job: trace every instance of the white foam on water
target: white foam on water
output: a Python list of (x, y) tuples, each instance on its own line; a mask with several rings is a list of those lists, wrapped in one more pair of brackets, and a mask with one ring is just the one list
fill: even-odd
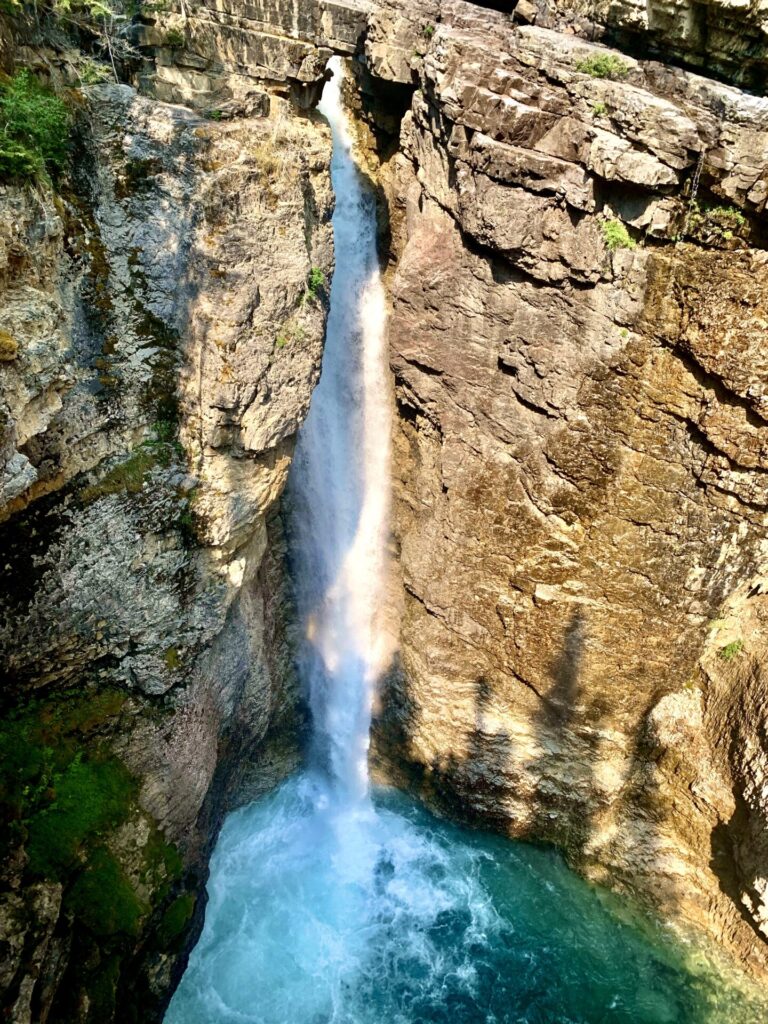
[(263, 800), (228, 816), (212, 859), (204, 930), (166, 1016), (166, 1024), (552, 1024), (607, 1022), (657, 1024), (730, 1020), (728, 1016), (702, 1015), (679, 970), (605, 910), (592, 889), (571, 874), (554, 854), (470, 833), (436, 822), (402, 796), (375, 807), (370, 797), (367, 762), (373, 693), (392, 653), (380, 616), (386, 597), (391, 399), (385, 344), (386, 304), (377, 266), (375, 200), (355, 164), (352, 135), (341, 102), (342, 63), (334, 57), (320, 106), (333, 132), (334, 233), (336, 257), (322, 374), (300, 436), (290, 480), (292, 569), (305, 641), (299, 664), (312, 709), (314, 737), (308, 768)]

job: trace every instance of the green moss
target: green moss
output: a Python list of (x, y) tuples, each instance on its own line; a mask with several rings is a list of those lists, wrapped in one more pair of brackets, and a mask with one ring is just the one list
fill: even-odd
[(93, 934), (104, 937), (121, 933), (133, 936), (138, 934), (142, 917), (148, 912), (147, 906), (140, 901), (120, 864), (108, 849), (100, 847), (93, 852), (85, 869), (80, 875), (67, 895), (66, 906)]
[(0, 817), (5, 822), (26, 820), (51, 801), (54, 776), (67, 768), (74, 759), (89, 735), (101, 729), (119, 714), (126, 699), (122, 691), (106, 690), (94, 693), (76, 694), (65, 692), (52, 699), (36, 701), (15, 714), (9, 715), (0, 727)]
[(608, 250), (612, 252), (620, 248), (635, 249), (636, 243), (629, 234), (626, 227), (620, 220), (610, 219), (601, 222), (601, 230), (604, 242)]
[[(42, 876), (64, 885), (64, 912), (74, 923), (78, 944), (68, 969), (78, 990), (88, 992), (90, 1022), (112, 1019), (121, 963), (143, 928), (151, 909), (167, 903), (184, 870), (179, 852), (138, 806), (138, 783), (105, 744), (117, 724), (127, 698), (120, 690), (66, 691), (42, 698), (7, 716), (0, 726), (0, 822), (11, 831), (12, 849), (24, 848), (27, 858), (25, 883)], [(149, 824), (148, 841), (129, 855), (138, 872), (138, 885), (120, 862), (122, 856), (113, 840), (114, 829), (138, 827)], [(182, 929), (189, 906), (171, 904), (164, 930), (171, 942)]]
[(147, 477), (157, 463), (155, 452), (150, 447), (140, 447), (128, 459), (114, 467), (98, 482), (84, 488), (80, 495), (82, 502), (88, 503), (107, 495), (119, 493), (128, 493), (133, 494), (140, 493)]
[(102, 749), (100, 733), (119, 716), (126, 697), (117, 690), (85, 693), (64, 692), (53, 698), (36, 701), (14, 714), (8, 716), (0, 728), (0, 818), (4, 825), (2, 838), (6, 847), (21, 842), (26, 846), (30, 874), (62, 880), (83, 861), (102, 830), (126, 819), (135, 805), (136, 783), (123, 764)]
[(35, 734), (52, 742), (61, 743), (64, 735), (72, 736), (77, 743), (81, 734), (87, 734), (99, 728), (106, 722), (119, 715), (127, 698), (122, 691), (109, 689), (86, 695), (62, 694), (58, 700), (47, 702), (37, 708), (37, 723), (35, 727)]
[(167, 648), (164, 654), (164, 660), (167, 668), (172, 671), (178, 670), (181, 666), (181, 660), (178, 649), (174, 646)]
[(604, 116), (607, 112), (607, 108), (604, 102), (597, 102), (593, 104), (591, 109), (593, 116), (597, 117)]
[(723, 661), (730, 661), (739, 655), (743, 649), (743, 641), (739, 639), (724, 646), (719, 650), (718, 655)]
[(152, 822), (148, 839), (143, 848), (143, 864), (140, 871), (140, 879), (143, 885), (153, 893), (153, 902), (157, 903), (169, 896), (172, 886), (181, 878), (183, 871), (183, 864), (181, 856), (176, 846), (166, 840), (156, 823)]
[(71, 119), (65, 104), (48, 90), (43, 88), (27, 70), (22, 70), (0, 86), (0, 179), (32, 179), (62, 171), (68, 159)]
[(107, 1021), (113, 1019), (121, 966), (121, 957), (117, 954), (113, 954), (105, 959), (88, 979), (87, 986), (89, 1005), (89, 1021)]
[(155, 438), (145, 442), (132, 452), (129, 457), (112, 468), (98, 481), (83, 488), (80, 493), (81, 501), (86, 504), (108, 495), (121, 493), (134, 494), (141, 493), (150, 474), (157, 466), (167, 468), (184, 453), (181, 445), (175, 440), (163, 440), (167, 436), (176, 437), (176, 425), (167, 419), (154, 424), (161, 429)]
[(593, 55), (578, 62), (576, 66), (577, 71), (598, 79), (622, 79), (629, 73), (629, 66), (614, 54), (602, 54), (600, 55)]
[(170, 905), (163, 916), (157, 930), (157, 939), (162, 948), (167, 948), (180, 935), (191, 918), (194, 911), (196, 900), (194, 894), (186, 893), (176, 898)]
[(80, 863), (88, 846), (107, 829), (116, 827), (130, 815), (136, 791), (135, 781), (122, 764), (112, 758), (101, 761), (85, 761), (79, 753), (65, 770), (54, 775), (51, 781), (51, 803), (29, 821), (26, 847), (29, 860), (29, 869), (33, 874), (49, 878), (62, 878)]

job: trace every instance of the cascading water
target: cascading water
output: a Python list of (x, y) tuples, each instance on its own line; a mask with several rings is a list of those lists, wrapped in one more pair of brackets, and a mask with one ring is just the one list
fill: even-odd
[(340, 95), (341, 67), (336, 59), (320, 107), (333, 128), (336, 262), (322, 376), (300, 438), (291, 479), (293, 560), (299, 609), (307, 633), (301, 666), (311, 699), (315, 737), (308, 768), (265, 799), (229, 816), (211, 863), (205, 928), (166, 1016), (166, 1024), (534, 1024), (617, 1022), (685, 1024), (754, 1020), (744, 1001), (730, 995), (707, 970), (687, 964), (662, 935), (641, 930), (614, 901), (571, 874), (556, 853), (461, 829), (436, 820), (403, 795), (385, 791), (369, 795), (367, 760), (372, 688), (388, 657), (387, 633), (378, 621), (385, 591), (390, 402), (384, 346), (385, 303), (375, 260), (375, 203), (356, 167)]
[(332, 180), (337, 201), (333, 219), (336, 258), (321, 380), (299, 440), (290, 484), (295, 508), (293, 519), (293, 558), (300, 620), (306, 624), (307, 641), (302, 667), (310, 696), (314, 730), (314, 761), (327, 769), (330, 797), (340, 803), (365, 801), (368, 795), (367, 761), (372, 689), (386, 657), (385, 633), (378, 626), (383, 600), (389, 495), (390, 398), (386, 384), (388, 371), (385, 348), (385, 298), (379, 275), (376, 247), (376, 214), (373, 196), (365, 187), (352, 156), (352, 140), (342, 106), (340, 58), (332, 58), (333, 77), (324, 90), (319, 109), (330, 122), (333, 138)]

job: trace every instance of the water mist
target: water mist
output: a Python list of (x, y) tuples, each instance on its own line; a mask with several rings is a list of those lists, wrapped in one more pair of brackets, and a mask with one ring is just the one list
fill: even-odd
[(336, 260), (321, 379), (299, 439), (291, 477), (293, 560), (300, 620), (307, 630), (301, 670), (309, 690), (314, 727), (313, 766), (327, 771), (330, 795), (339, 802), (364, 800), (369, 792), (367, 760), (372, 691), (387, 654), (385, 632), (379, 627), (384, 591), (389, 502), (390, 401), (385, 340), (386, 305), (377, 261), (375, 200), (354, 163), (351, 136), (341, 102), (341, 71), (339, 58), (332, 59), (333, 77), (325, 89), (318, 109), (328, 118), (333, 134), (332, 179), (337, 200), (333, 220)]
[[(385, 353), (385, 304), (376, 261), (375, 201), (355, 163), (350, 133), (341, 103), (341, 67), (337, 58), (320, 107), (332, 127), (334, 148), (332, 175), (337, 202), (333, 221), (336, 261), (322, 375), (301, 433), (290, 480), (292, 564), (305, 639), (299, 667), (310, 698), (314, 735), (307, 768), (268, 797), (229, 816), (212, 859), (204, 930), (166, 1015), (166, 1024), (593, 1024), (695, 1024), (733, 1019), (733, 1007), (702, 973), (690, 974), (668, 944), (651, 938), (613, 910), (617, 904), (570, 873), (556, 853), (439, 823), (406, 796), (385, 790), (370, 795), (367, 764), (372, 692), (390, 654), (380, 615), (385, 602), (391, 399)], [(738, 1004), (739, 1020), (748, 1021), (744, 1004)]]

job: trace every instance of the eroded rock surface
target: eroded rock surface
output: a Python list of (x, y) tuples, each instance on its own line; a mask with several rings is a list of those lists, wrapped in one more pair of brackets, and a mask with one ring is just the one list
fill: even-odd
[[(752, 594), (765, 567), (768, 264), (763, 223), (768, 165), (768, 102), (693, 75), (618, 55), (625, 70), (613, 79), (595, 78), (576, 66), (607, 51), (583, 40), (448, 1), (419, 13), (392, 4), (375, 13), (366, 45), (373, 78), (417, 83), (396, 154), (381, 172), (390, 207), (393, 244), (391, 346), (399, 415), (396, 437), (396, 524), (405, 594), (400, 664), (394, 667), (376, 730), (379, 770), (419, 788), (441, 807), (518, 836), (555, 841), (589, 875), (655, 904), (668, 918), (702, 925), (757, 971), (766, 967), (765, 842), (767, 823), (760, 614), (737, 626), (721, 611), (736, 594)], [(700, 161), (696, 206), (690, 190)]]
[(159, 1020), (202, 914), (207, 859), (226, 808), (271, 786), (296, 765), (303, 713), (288, 648), (281, 529), (275, 513), (298, 430), (319, 372), (327, 301), (325, 287), (309, 288), (310, 273), (328, 280), (332, 270), (330, 134), (323, 121), (301, 114), (280, 94), (246, 115), (219, 121), (142, 96), (126, 85), (99, 85), (78, 94), (78, 141), (71, 174), (55, 187), (0, 186), (0, 399), (2, 464), (0, 642), (6, 715), (2, 730), (4, 846), (0, 924), (2, 929), (4, 1012), (10, 1022)]
[(666, 62), (678, 62), (758, 91), (764, 90), (768, 65), (768, 12), (762, 0), (621, 0), (596, 0), (519, 0), (515, 8), (516, 17), (521, 21), (581, 34), (594, 40), (604, 39), (632, 52), (640, 52)]
[[(764, 968), (768, 923), (764, 605), (766, 241), (767, 101), (639, 56), (666, 49), (673, 59), (756, 88), (764, 72), (764, 14), (759, 6), (519, 2), (513, 21), (460, 2), (220, 2), (141, 12), (131, 27), (133, 88), (102, 85), (83, 91), (73, 174), (59, 191), (0, 186), (0, 542), (5, 578), (0, 622), (7, 715), (3, 793), (11, 822), (0, 896), (5, 1016), (15, 1023), (159, 1020), (201, 917), (207, 858), (225, 808), (271, 785), (296, 762), (301, 715), (293, 676), (283, 543), (276, 506), (319, 365), (326, 296), (306, 291), (310, 268), (331, 272), (328, 131), (310, 116), (330, 53), (356, 54), (361, 110), (369, 119), (391, 236), (392, 358), (397, 390), (396, 526), (405, 590), (400, 663), (394, 666), (375, 735), (378, 770), (421, 790), (440, 806), (508, 833), (558, 842), (581, 869), (713, 934), (754, 969)], [(16, 59), (72, 85), (66, 55), (20, 44), (16, 30), (0, 17), (0, 60), (8, 71)], [(623, 42), (631, 56), (610, 52), (598, 40)], [(617, 61), (606, 78), (593, 72), (607, 56)]]

